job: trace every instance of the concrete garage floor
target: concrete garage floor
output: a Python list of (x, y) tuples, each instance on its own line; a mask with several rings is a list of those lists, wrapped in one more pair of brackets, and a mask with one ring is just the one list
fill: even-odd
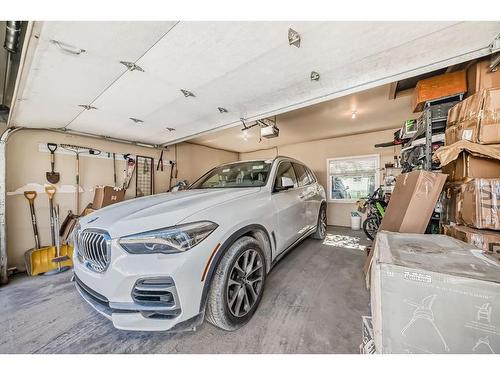
[(235, 332), (222, 331), (205, 322), (194, 332), (181, 333), (129, 332), (116, 330), (112, 323), (97, 313), (81, 299), (70, 280), (71, 272), (49, 277), (15, 276), (8, 285), (0, 288), (0, 353), (357, 353), (361, 338), (361, 316), (369, 314), (368, 293), (365, 288), (362, 270), (365, 254), (360, 248), (369, 244), (362, 232), (338, 227), (329, 227), (327, 239), (323, 243), (312, 239), (307, 239), (293, 250), (277, 264), (268, 277), (262, 301), (252, 320), (241, 329)]

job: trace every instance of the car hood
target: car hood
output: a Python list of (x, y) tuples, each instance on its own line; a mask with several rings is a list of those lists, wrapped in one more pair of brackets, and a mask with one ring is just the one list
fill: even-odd
[(176, 225), (184, 219), (202, 210), (216, 206), (222, 203), (237, 199), (252, 194), (258, 193), (260, 188), (225, 188), (221, 189), (199, 189), (166, 193), (134, 199), (115, 204), (96, 211), (80, 219), (81, 229), (94, 228), (106, 230), (112, 238)]

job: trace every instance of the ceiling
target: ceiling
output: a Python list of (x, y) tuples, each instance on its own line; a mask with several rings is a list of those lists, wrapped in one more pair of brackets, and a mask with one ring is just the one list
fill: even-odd
[[(194, 138), (190, 142), (237, 152), (247, 152), (290, 144), (315, 140), (396, 128), (401, 127), (404, 121), (418, 116), (411, 109), (411, 91), (393, 100), (389, 100), (390, 85), (384, 85), (378, 87), (283, 114), (276, 117), (276, 123), (280, 131), (279, 137), (270, 139), (260, 139), (260, 128), (256, 126), (244, 131), (242, 125)], [(355, 119), (351, 118), (355, 111)]]
[[(10, 118), (9, 125), (39, 128), (58, 128), (154, 144), (169, 144), (240, 124), (240, 118), (253, 120), (307, 106), (489, 54), (488, 46), (500, 30), (500, 22), (168, 22), (35, 22), (27, 43), (26, 53)], [(288, 31), (290, 27), (299, 32), (301, 39), (300, 48), (288, 44)], [(141, 68), (131, 71), (119, 62), (128, 60)], [(310, 74), (313, 70), (320, 73), (320, 81), (310, 81)], [(184, 97), (181, 88), (193, 92), (195, 97)], [(78, 105), (89, 105), (97, 109), (84, 109)], [(218, 106), (227, 109), (228, 113), (219, 113)], [(131, 117), (143, 122), (134, 122)]]

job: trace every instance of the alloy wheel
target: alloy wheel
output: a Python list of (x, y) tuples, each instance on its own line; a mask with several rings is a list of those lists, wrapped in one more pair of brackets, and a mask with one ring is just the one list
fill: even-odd
[(322, 209), (320, 215), (319, 229), (321, 237), (323, 237), (326, 235), (327, 227), (327, 221), (326, 210)]
[(257, 250), (249, 249), (240, 255), (234, 264), (229, 274), (226, 293), (227, 303), (230, 312), (236, 317), (243, 317), (249, 312), (256, 303), (262, 291), (264, 273), (263, 260), (261, 255)]

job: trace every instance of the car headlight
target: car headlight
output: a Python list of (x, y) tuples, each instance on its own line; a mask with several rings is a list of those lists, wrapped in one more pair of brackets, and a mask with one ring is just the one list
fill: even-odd
[(203, 221), (175, 226), (146, 232), (123, 237), (119, 239), (119, 244), (128, 252), (134, 254), (146, 254), (159, 253), (168, 254), (182, 252), (191, 249), (202, 241), (212, 233), (219, 225), (209, 221)]
[(77, 236), (78, 236), (81, 229), (81, 226), (79, 221), (78, 219), (74, 227), (71, 231), (67, 238), (67, 244), (74, 248), (76, 243), (77, 243)]

